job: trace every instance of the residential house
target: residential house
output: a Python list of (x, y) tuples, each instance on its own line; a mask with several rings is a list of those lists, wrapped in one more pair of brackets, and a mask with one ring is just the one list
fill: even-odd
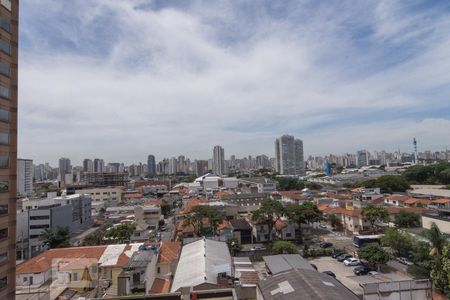
[(274, 227), (275, 227), (276, 233), (277, 238), (283, 240), (295, 240), (296, 236), (296, 232), (297, 224), (292, 223), (287, 220), (283, 220), (279, 219), (280, 220), (277, 220)]
[(241, 244), (248, 244), (253, 243), (253, 229), (252, 227), (247, 220), (243, 219), (233, 219), (228, 222), (230, 222), (232, 233), (233, 231), (233, 236), (239, 240)]

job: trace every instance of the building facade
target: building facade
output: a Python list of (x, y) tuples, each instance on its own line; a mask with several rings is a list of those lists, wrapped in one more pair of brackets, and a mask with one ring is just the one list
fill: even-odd
[(212, 170), (215, 175), (221, 176), (225, 174), (225, 167), (224, 150), (221, 146), (217, 145), (215, 145), (213, 151), (213, 159)]
[(148, 155), (147, 164), (147, 169), (149, 178), (150, 177), (155, 177), (156, 175), (156, 165), (155, 156), (153, 155)]
[(0, 43), (0, 188), (0, 255), (1, 259), (0, 264), (0, 297), (4, 299), (14, 299), (15, 291), (15, 248), (16, 214), (16, 186), (17, 164), (16, 160), (17, 154), (17, 97), (18, 75), (18, 11), (19, 1), (4, 0), (0, 0), (0, 30), (1, 34)]
[(24, 197), (33, 195), (33, 160), (29, 159), (17, 159), (17, 193), (19, 197)]
[(298, 175), (302, 176), (305, 175), (305, 166), (303, 148), (303, 141), (299, 139), (295, 139), (294, 136), (288, 135), (283, 135), (275, 141), (276, 168), (276, 171), (282, 175)]

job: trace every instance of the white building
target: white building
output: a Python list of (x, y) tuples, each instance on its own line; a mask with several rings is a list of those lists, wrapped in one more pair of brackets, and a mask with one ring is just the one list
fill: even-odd
[(213, 159), (212, 170), (215, 175), (221, 176), (225, 174), (225, 165), (224, 154), (224, 150), (221, 146), (217, 145), (215, 145), (213, 151)]
[(29, 159), (17, 159), (17, 194), (21, 197), (31, 196), (33, 193), (33, 160)]
[(275, 141), (276, 168), (276, 171), (282, 175), (298, 175), (302, 176), (305, 175), (305, 167), (303, 149), (303, 141), (299, 139), (295, 139), (294, 136), (288, 135), (283, 135)]
[(104, 188), (96, 188), (84, 189), (76, 190), (77, 195), (78, 194), (89, 194), (93, 202), (110, 202), (108, 203), (120, 202), (122, 197), (122, 192), (123, 192), (121, 188), (117, 188), (108, 187)]

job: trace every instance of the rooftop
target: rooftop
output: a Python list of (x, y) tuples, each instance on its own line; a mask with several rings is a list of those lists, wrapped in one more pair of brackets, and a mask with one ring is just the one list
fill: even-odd
[(283, 255), (264, 256), (263, 258), (269, 271), (273, 274), (277, 274), (294, 269), (298, 269), (315, 270), (308, 261), (298, 254), (285, 254)]

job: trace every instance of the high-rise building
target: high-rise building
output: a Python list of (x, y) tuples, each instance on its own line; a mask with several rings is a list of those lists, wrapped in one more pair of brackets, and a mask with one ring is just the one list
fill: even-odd
[(69, 158), (60, 158), (59, 161), (59, 172), (60, 180), (63, 181), (65, 180), (65, 176), (66, 174), (70, 174), (72, 169), (71, 162)]
[(16, 261), (15, 238), (16, 226), (17, 164), (17, 102), (18, 80), (18, 14), (19, 0), (0, 0), (0, 112), (0, 188), (2, 192), (0, 195), (0, 257), (2, 258), (0, 269), (0, 299), (15, 299), (15, 273)]
[(150, 177), (155, 177), (156, 175), (156, 165), (155, 156), (153, 155), (148, 155), (147, 163), (148, 175)]
[(361, 150), (357, 151), (356, 159), (357, 161), (357, 165), (358, 167), (367, 166), (369, 163), (369, 152), (366, 150)]
[(217, 145), (215, 145), (213, 151), (213, 160), (212, 169), (213, 173), (219, 176), (224, 175), (225, 173), (224, 150), (221, 146)]
[(104, 165), (104, 161), (105, 160), (101, 159), (96, 158), (95, 160), (94, 158), (94, 172), (99, 173), (103, 173), (105, 168)]
[(31, 196), (33, 193), (33, 160), (29, 159), (17, 159), (17, 192), (18, 196), (23, 197)]
[(295, 136), (288, 135), (283, 135), (275, 141), (276, 168), (276, 171), (283, 175), (305, 175), (305, 166), (303, 150), (303, 144), (302, 140), (293, 138)]
[(92, 160), (90, 159), (84, 159), (83, 162), (83, 171), (86, 172), (94, 172), (94, 164)]

